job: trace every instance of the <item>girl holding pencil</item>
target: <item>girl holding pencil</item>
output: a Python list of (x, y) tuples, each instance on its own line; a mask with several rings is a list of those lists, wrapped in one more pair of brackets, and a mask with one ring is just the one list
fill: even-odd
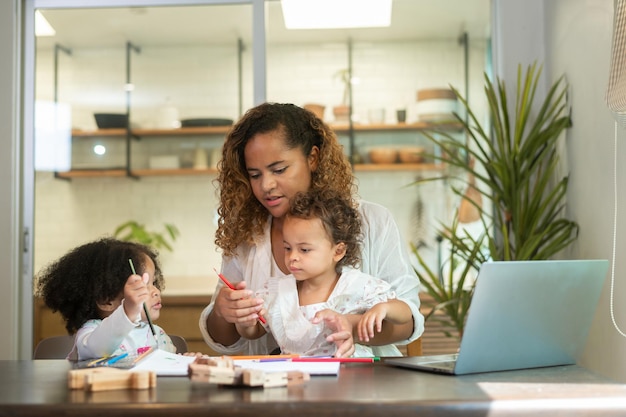
[(161, 307), (161, 290), (165, 285), (156, 251), (145, 245), (108, 238), (104, 238), (77, 247), (43, 269), (36, 278), (35, 294), (43, 298), (46, 305), (54, 311), (60, 311), (69, 334), (75, 334), (75, 344), (67, 359), (83, 360), (123, 354), (135, 355), (151, 347), (176, 352), (176, 348), (167, 334), (151, 321), (159, 318)]
[[(358, 338), (353, 357), (373, 357), (373, 348), (357, 342), (366, 342), (382, 329), (383, 319), (398, 325), (412, 322), (412, 311), (405, 302), (398, 300), (389, 283), (357, 270), (360, 260), (359, 242), (361, 222), (357, 210), (337, 193), (328, 190), (297, 194), (291, 202), (283, 223), (283, 233), (285, 260), (291, 274), (285, 277), (272, 277), (257, 295), (265, 300), (266, 310), (266, 325), (256, 320), (237, 323), (236, 327), (240, 335), (248, 339), (257, 339), (270, 330), (283, 354), (298, 354), (306, 356), (334, 356), (337, 348), (330, 337), (334, 330), (326, 324), (336, 315), (360, 315), (357, 327)], [(396, 346), (391, 344), (378, 349), (383, 356), (402, 356)]]

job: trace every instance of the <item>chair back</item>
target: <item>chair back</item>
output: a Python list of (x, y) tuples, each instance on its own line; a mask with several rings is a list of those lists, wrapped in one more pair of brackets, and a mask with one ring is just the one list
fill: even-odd
[[(62, 336), (55, 336), (46, 338), (40, 341), (35, 348), (33, 355), (33, 359), (66, 359), (66, 358), (72, 349), (74, 344), (74, 335), (64, 335)], [(188, 351), (188, 347), (186, 341), (182, 336), (174, 335), (168, 335), (176, 348), (176, 353), (184, 353)]]
[(34, 350), (33, 359), (65, 359), (73, 348), (74, 342), (74, 335), (64, 335), (62, 336), (56, 336), (45, 338), (38, 343)]
[(169, 334), (168, 335), (176, 348), (176, 353), (184, 353), (188, 352), (188, 348), (186, 340), (181, 336)]

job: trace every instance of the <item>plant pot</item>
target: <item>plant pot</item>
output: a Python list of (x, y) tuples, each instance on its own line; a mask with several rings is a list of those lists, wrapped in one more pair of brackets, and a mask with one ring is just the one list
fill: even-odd
[(333, 113), (335, 120), (335, 122), (340, 123), (348, 123), (349, 121), (350, 107), (346, 105), (339, 105), (333, 107)]
[(303, 106), (303, 108), (310, 111), (314, 114), (321, 120), (324, 120), (324, 115), (325, 107), (324, 105), (311, 103), (308, 103)]

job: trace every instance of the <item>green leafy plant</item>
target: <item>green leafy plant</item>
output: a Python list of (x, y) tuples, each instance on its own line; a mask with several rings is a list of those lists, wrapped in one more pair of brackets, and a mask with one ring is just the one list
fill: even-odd
[[(442, 226), (441, 236), (451, 245), (449, 263), (465, 262), (465, 266), (461, 265), (449, 268), (464, 276), (473, 268), (478, 270), (481, 263), (488, 259), (501, 261), (549, 259), (570, 245), (578, 237), (578, 224), (565, 218), (565, 210), (568, 176), (558, 177), (558, 140), (562, 132), (571, 125), (567, 107), (567, 86), (562, 76), (553, 84), (539, 107), (533, 105), (541, 71), (535, 64), (528, 67), (524, 76), (519, 66), (514, 110), (510, 108), (505, 84), (501, 79), (494, 83), (485, 75), (485, 91), (491, 125), (483, 128), (465, 99), (453, 88), (468, 115), (467, 121), (455, 114), (468, 140), (462, 141), (444, 130), (425, 134), (442, 152), (438, 155), (431, 155), (449, 167), (445, 178), (452, 178), (454, 172), (464, 174), (458, 176), (463, 186), (452, 187), (452, 192), (476, 209), (483, 227), (481, 239), (474, 239), (459, 226), (456, 218), (450, 227)], [(421, 267), (415, 269), (424, 287), (438, 304), (432, 309), (445, 311), (454, 327), (462, 333), (465, 316), (470, 304), (473, 291), (465, 292), (457, 287), (443, 291), (439, 273), (427, 269), (416, 248), (413, 248)], [(488, 204), (477, 204), (476, 199), (467, 197), (468, 187), (477, 191)], [(487, 256), (483, 257), (479, 247), (486, 247)]]
[(136, 221), (132, 220), (121, 224), (114, 230), (114, 237), (124, 241), (130, 241), (139, 243), (153, 247), (157, 249), (165, 249), (170, 251), (174, 251), (169, 241), (174, 242), (180, 233), (176, 226), (168, 223), (164, 224), (165, 231), (162, 233), (148, 230), (145, 225), (139, 223)]
[[(479, 269), (481, 264), (487, 260), (485, 253), (483, 242), (485, 235), (481, 235), (477, 238), (472, 237), (469, 233), (460, 231), (458, 227), (458, 221), (456, 217), (451, 227), (443, 227), (442, 241), (448, 242), (450, 250), (445, 265), (434, 271), (420, 254), (416, 246), (411, 243), (411, 248), (419, 263), (420, 268), (416, 270), (422, 284), (432, 298), (432, 304), (429, 313), (425, 316), (425, 320), (435, 320), (441, 322), (444, 328), (453, 328), (457, 334), (445, 331), (447, 337), (462, 337), (467, 313), (474, 291), (475, 282), (473, 278)], [(439, 312), (443, 314), (435, 314)]]

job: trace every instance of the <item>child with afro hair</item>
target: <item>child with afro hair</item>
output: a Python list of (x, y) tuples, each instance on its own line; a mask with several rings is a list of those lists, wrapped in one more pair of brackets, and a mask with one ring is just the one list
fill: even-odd
[[(53, 312), (58, 312), (62, 315), (68, 333), (75, 336), (74, 346), (67, 358), (81, 360), (125, 353), (135, 355), (149, 346), (172, 352), (177, 351), (168, 335), (158, 326), (152, 325), (156, 334), (152, 334), (150, 319), (155, 320), (159, 318), (161, 306), (161, 291), (165, 286), (156, 250), (144, 245), (107, 238), (103, 238), (77, 247), (46, 267), (36, 277), (35, 292)], [(143, 306), (145, 302), (150, 318), (146, 317)], [(136, 272), (132, 271), (131, 262)]]

